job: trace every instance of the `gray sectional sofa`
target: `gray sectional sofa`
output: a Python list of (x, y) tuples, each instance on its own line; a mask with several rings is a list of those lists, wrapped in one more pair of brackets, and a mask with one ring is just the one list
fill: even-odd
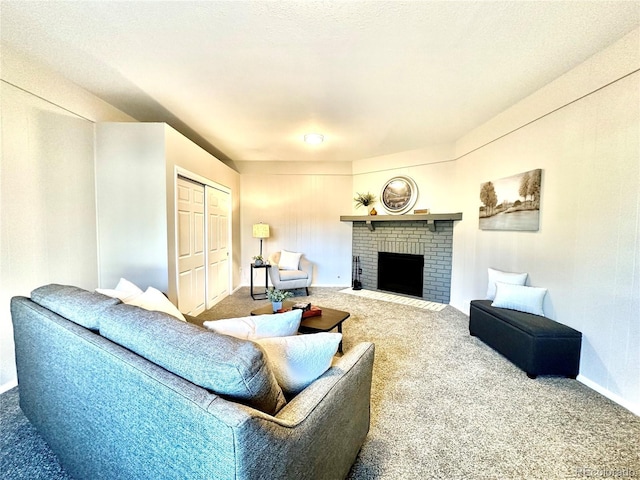
[(331, 368), (294, 398), (285, 398), (266, 362), (263, 351), (255, 343), (215, 333), (161, 313), (122, 304), (118, 300), (70, 286), (48, 285), (32, 292), (31, 298), (15, 297), (11, 301), (21, 409), (45, 439), (69, 474), (79, 479), (337, 479), (346, 477), (369, 430), (370, 396), (374, 344), (360, 343), (336, 360)]

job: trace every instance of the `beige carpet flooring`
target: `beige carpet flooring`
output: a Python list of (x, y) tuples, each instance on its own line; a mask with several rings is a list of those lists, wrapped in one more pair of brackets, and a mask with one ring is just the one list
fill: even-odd
[(354, 290), (351, 288), (339, 290), (340, 293), (358, 296), (375, 300), (378, 300), (412, 306), (428, 310), (439, 311), (443, 310), (446, 306), (445, 304), (423, 300), (418, 298), (401, 295), (379, 291), (363, 289), (358, 290)]
[[(438, 311), (342, 293), (336, 288), (311, 288), (309, 298), (300, 290), (296, 299), (308, 299), (312, 304), (350, 311), (351, 317), (345, 322), (343, 333), (345, 350), (362, 340), (376, 343), (372, 399), (372, 415), (370, 433), (350, 474), (349, 479), (542, 479), (585, 478), (640, 478), (640, 418), (577, 381), (563, 378), (541, 377), (533, 380), (503, 357), (468, 334), (468, 317), (450, 306)], [(243, 288), (200, 316), (202, 320), (243, 316), (267, 301), (252, 301), (247, 288)]]

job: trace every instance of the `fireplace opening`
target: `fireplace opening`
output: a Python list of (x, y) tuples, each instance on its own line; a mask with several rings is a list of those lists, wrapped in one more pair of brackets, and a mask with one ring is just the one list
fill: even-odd
[(423, 280), (424, 258), (422, 255), (403, 254), (384, 252), (378, 252), (378, 289), (398, 293), (421, 297), (423, 296)]

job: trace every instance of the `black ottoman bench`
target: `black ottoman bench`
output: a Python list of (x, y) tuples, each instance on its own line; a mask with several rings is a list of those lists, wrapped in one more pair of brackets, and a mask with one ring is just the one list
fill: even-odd
[(470, 305), (469, 331), (471, 335), (475, 336), (504, 356), (524, 371), (531, 379), (539, 375), (554, 375), (574, 378), (578, 376), (582, 334), (577, 330), (544, 317), (528, 313), (491, 306), (492, 300), (473, 300)]

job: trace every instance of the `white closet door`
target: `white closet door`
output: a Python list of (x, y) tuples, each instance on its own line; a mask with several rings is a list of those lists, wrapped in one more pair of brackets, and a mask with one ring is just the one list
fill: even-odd
[(207, 297), (207, 308), (210, 308), (229, 295), (229, 227), (231, 200), (231, 194), (207, 185), (206, 189), (207, 203), (207, 226), (208, 230), (207, 243), (208, 276)]
[(178, 307), (181, 312), (194, 316), (202, 313), (205, 309), (206, 290), (205, 245), (205, 189), (203, 185), (186, 180), (179, 177), (177, 182), (178, 272)]

